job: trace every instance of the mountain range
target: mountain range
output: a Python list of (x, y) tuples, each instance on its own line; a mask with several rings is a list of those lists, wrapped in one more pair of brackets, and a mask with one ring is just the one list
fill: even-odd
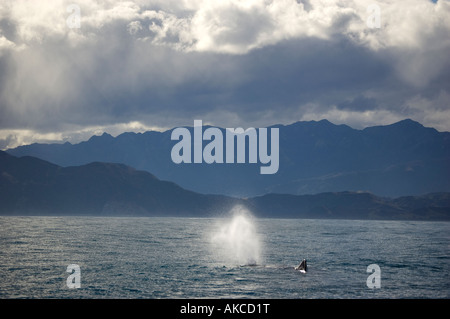
[(148, 216), (219, 217), (228, 213), (236, 206), (240, 206), (251, 211), (256, 217), (298, 218), (369, 219), (398, 220), (450, 220), (450, 193), (435, 193), (418, 196), (409, 196), (390, 199), (363, 192), (330, 192), (311, 195), (269, 194), (247, 198), (237, 198), (221, 195), (206, 195), (187, 190), (172, 182), (162, 181), (146, 171), (137, 170), (123, 164), (96, 162), (78, 166), (62, 167), (34, 157), (26, 156), (18, 158), (0, 150), (0, 215), (48, 215), (61, 216), (65, 215), (88, 216)]
[(34, 157), (27, 156), (19, 158), (0, 151), (0, 194), (2, 194), (0, 204), (0, 214), (9, 215), (91, 215), (100, 216), (104, 215), (147, 216), (203, 216), (213, 210), (217, 210), (222, 204), (227, 210), (235, 199), (219, 195), (209, 195), (199, 194), (182, 188), (172, 182), (161, 181), (148, 172), (136, 170), (123, 164), (94, 162), (82, 166), (62, 167)]
[[(261, 175), (259, 171), (260, 164), (174, 164), (171, 159), (171, 149), (178, 142), (171, 140), (171, 129), (164, 132), (150, 131), (143, 133), (124, 133), (115, 137), (105, 133), (78, 144), (31, 144), (7, 150), (9, 154), (19, 157), (26, 156), (33, 156), (63, 167), (71, 167), (84, 165), (95, 162), (116, 163), (124, 164), (137, 170), (149, 172), (159, 179), (172, 182), (183, 188), (197, 193), (233, 196), (240, 198), (262, 196), (266, 194), (277, 193), (296, 195), (303, 195), (345, 191), (371, 193), (377, 196), (388, 197), (413, 196), (439, 192), (450, 192), (450, 133), (428, 128), (415, 121), (407, 119), (390, 125), (368, 127), (364, 129), (354, 129), (346, 125), (336, 125), (326, 120), (297, 122), (289, 125), (275, 125), (279, 130), (279, 171), (272, 175)], [(191, 132), (194, 128), (188, 127)]]

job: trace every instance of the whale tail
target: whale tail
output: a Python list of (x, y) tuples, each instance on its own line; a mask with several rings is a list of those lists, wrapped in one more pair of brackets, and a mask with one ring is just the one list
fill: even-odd
[(307, 270), (307, 263), (306, 259), (303, 259), (299, 266), (294, 269), (301, 271), (302, 272), (306, 272)]

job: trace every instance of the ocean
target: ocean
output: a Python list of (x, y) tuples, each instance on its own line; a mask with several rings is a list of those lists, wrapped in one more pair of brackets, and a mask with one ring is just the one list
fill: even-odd
[[(49, 299), (58, 298), (95, 299), (212, 298), (324, 299), (335, 298), (353, 299), (368, 298), (450, 298), (450, 222), (440, 222), (280, 219), (257, 219), (244, 211), (214, 218), (112, 217), (0, 217), (0, 299), (29, 298)], [(303, 259), (307, 259), (308, 271), (304, 274), (294, 269)], [(68, 265), (77, 265), (80, 272), (74, 273)], [(80, 288), (70, 288), (77, 281)]]

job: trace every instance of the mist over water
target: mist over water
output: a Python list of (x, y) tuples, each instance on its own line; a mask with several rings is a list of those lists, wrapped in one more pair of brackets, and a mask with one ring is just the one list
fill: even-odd
[(262, 244), (260, 236), (257, 231), (255, 218), (252, 215), (245, 207), (237, 206), (230, 211), (229, 216), (219, 220), (217, 227), (213, 231), (210, 238), (213, 252), (218, 262), (222, 262), (226, 265), (231, 265), (252, 266), (262, 264), (261, 256)]

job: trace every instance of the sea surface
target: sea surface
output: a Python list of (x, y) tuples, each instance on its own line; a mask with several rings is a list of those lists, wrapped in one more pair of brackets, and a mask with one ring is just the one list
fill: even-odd
[[(218, 218), (96, 217), (0, 217), (0, 298), (248, 298), (312, 298), (450, 298), (450, 223), (442, 222), (324, 220), (286, 219), (256, 219), (247, 214), (235, 214)], [(77, 264), (80, 270), (78, 278), (68, 283), (67, 278), (75, 275), (66, 267)], [(308, 271), (304, 274), (294, 269), (304, 258), (308, 261)], [(79, 279), (80, 288), (68, 288)], [(379, 272), (374, 272), (368, 265), (378, 265)], [(376, 282), (379, 288), (372, 288)]]

